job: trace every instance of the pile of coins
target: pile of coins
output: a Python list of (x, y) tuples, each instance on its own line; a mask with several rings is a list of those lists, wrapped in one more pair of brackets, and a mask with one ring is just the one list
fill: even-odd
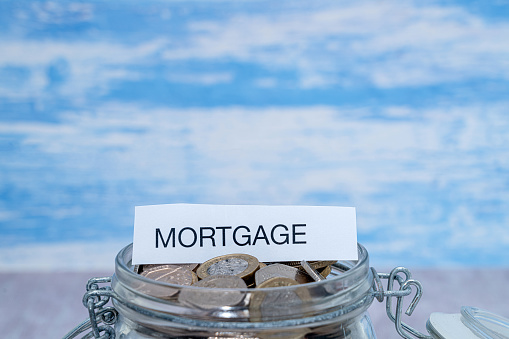
[[(203, 290), (195, 289), (161, 289), (157, 291), (145, 291), (150, 295), (169, 300), (177, 298), (180, 303), (203, 309), (211, 309), (224, 306), (235, 306), (245, 302), (245, 293), (233, 290), (238, 289), (254, 288), (255, 289), (298, 285), (323, 280), (331, 273), (331, 265), (337, 261), (307, 261), (275, 262), (260, 262), (256, 257), (245, 254), (229, 254), (213, 258), (201, 264), (160, 264), (138, 265), (133, 268), (135, 272), (147, 278), (162, 282), (185, 286), (194, 286), (208, 288)], [(264, 294), (262, 300), (249, 300), (253, 314), (251, 318), (256, 317), (257, 311), (265, 304), (270, 304), (274, 312), (283, 312), (273, 308), (278, 304), (275, 299), (281, 300), (285, 308), (292, 303), (299, 303), (306, 297), (305, 292), (293, 291), (292, 292)], [(233, 289), (228, 292), (210, 289)]]
[(256, 257), (246, 254), (230, 254), (213, 258), (201, 264), (162, 264), (136, 265), (133, 270), (141, 275), (154, 280), (184, 286), (189, 285), (214, 288), (262, 288), (288, 286), (323, 280), (331, 273), (331, 265), (337, 261), (301, 261), (273, 262), (259, 262)]
[[(255, 322), (283, 320), (316, 315), (316, 309), (310, 307), (313, 299), (330, 296), (335, 291), (329, 291), (327, 286), (316, 286), (320, 288), (308, 288), (306, 284), (323, 280), (333, 271), (332, 266), (337, 261), (307, 261), (261, 262), (255, 257), (245, 254), (230, 254), (213, 258), (201, 264), (155, 264), (133, 266), (136, 273), (153, 280), (183, 286), (179, 288), (157, 284), (146, 284), (143, 293), (201, 312), (203, 317), (217, 321), (217, 316), (222, 321), (230, 321), (237, 318)], [(317, 338), (345, 338), (350, 331), (341, 325), (332, 323), (306, 327), (301, 326), (270, 330), (258, 330), (264, 332), (242, 333), (210, 332), (202, 338), (267, 338), (288, 339)], [(178, 337), (194, 337), (189, 330), (182, 329)], [(344, 270), (335, 264), (334, 275)], [(203, 288), (185, 288), (185, 286), (198, 287)]]

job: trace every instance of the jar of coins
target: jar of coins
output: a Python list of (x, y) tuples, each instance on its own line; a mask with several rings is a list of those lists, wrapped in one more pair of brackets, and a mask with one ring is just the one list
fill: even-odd
[[(358, 261), (307, 261), (263, 263), (248, 254), (230, 254), (218, 257), (201, 264), (131, 265), (132, 243), (120, 251), (116, 258), (114, 276), (105, 278), (94, 278), (89, 281), (83, 301), (89, 311), (90, 319), (69, 333), (65, 338), (74, 338), (77, 334), (92, 329), (86, 337), (127, 339), (136, 338), (241, 338), (247, 339), (348, 338), (362, 339), (377, 338), (367, 310), (375, 298), (379, 301), (387, 300), (388, 317), (395, 323), (397, 331), (402, 337), (410, 338), (409, 333), (419, 333), (401, 321), (401, 299), (411, 294), (413, 289), (415, 295), (407, 314), (411, 313), (420, 297), (421, 289), (418, 281), (411, 279), (410, 272), (404, 268), (396, 268), (389, 274), (379, 274), (369, 266), (368, 252), (362, 245), (358, 244)], [(381, 279), (388, 279), (387, 291), (382, 287)], [(398, 299), (395, 311), (390, 301), (394, 298)], [(111, 286), (99, 287), (100, 283), (110, 282)], [(113, 306), (105, 307), (111, 299)], [(396, 283), (400, 289), (393, 290)], [(423, 335), (418, 338), (431, 338)]]
[[(178, 265), (161, 269), (159, 275), (165, 271), (172, 272), (174, 282), (182, 278), (182, 284), (168, 283), (153, 279), (157, 274), (149, 275), (137, 274), (131, 264), (132, 247), (128, 246), (117, 255), (115, 273), (112, 283), (112, 289), (116, 294), (113, 303), (119, 314), (115, 329), (117, 338), (274, 338), (375, 338), (370, 318), (366, 311), (373, 299), (373, 274), (369, 267), (367, 251), (359, 245), (359, 260), (332, 265), (327, 279), (314, 282), (306, 276), (305, 271), (294, 266), (284, 265), (295, 269), (294, 278), (281, 272), (269, 278), (263, 277), (257, 288), (247, 288), (251, 284), (256, 284), (253, 272), (261, 270), (259, 262), (251, 256), (234, 255), (229, 258), (217, 257), (212, 264), (202, 265), (196, 270), (204, 282), (207, 278), (220, 277), (220, 282), (198, 285), (183, 281), (197, 280), (192, 273), (184, 277), (183, 270), (178, 270)], [(244, 269), (246, 275), (224, 274), (227, 269), (233, 273)], [(223, 274), (207, 274), (207, 267), (209, 272), (213, 268)], [(225, 277), (238, 278), (230, 282)], [(273, 266), (269, 263), (266, 268)]]

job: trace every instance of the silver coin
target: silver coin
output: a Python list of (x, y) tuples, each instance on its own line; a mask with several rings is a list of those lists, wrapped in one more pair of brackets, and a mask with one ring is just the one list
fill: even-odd
[[(198, 280), (196, 274), (185, 267), (178, 265), (160, 265), (159, 269), (153, 268), (148, 271), (143, 271), (141, 275), (153, 280), (178, 285), (191, 285)], [(143, 289), (146, 294), (160, 298), (170, 298), (176, 295), (179, 290), (175, 288), (153, 284), (147, 284)]]
[(285, 318), (292, 315), (296, 314), (297, 310), (302, 306), (303, 302), (301, 299), (294, 291), (283, 290), (281, 291), (274, 291), (267, 293), (265, 297), (260, 306), (260, 310), (262, 315), (262, 319), (278, 319)]
[[(296, 281), (290, 278), (282, 277), (274, 277), (257, 286), (256, 290), (251, 297), (251, 302), (249, 308), (251, 321), (275, 320), (282, 319), (294, 316), (301, 311), (304, 301), (309, 299), (309, 294), (305, 288), (287, 288), (292, 286), (299, 285)], [(265, 288), (270, 288), (270, 291), (264, 291)]]
[(142, 271), (141, 275), (153, 280), (160, 281), (173, 284), (182, 285), (190, 285), (197, 281), (195, 274), (184, 266), (178, 265), (171, 265), (162, 265), (158, 268), (153, 268), (147, 271)]
[(207, 270), (208, 275), (236, 275), (241, 273), (247, 269), (249, 264), (247, 261), (241, 258), (229, 258), (213, 263)]
[(292, 279), (296, 281), (301, 284), (306, 283), (313, 281), (309, 276), (295, 267), (288, 266), (283, 264), (272, 264), (265, 267), (260, 268), (255, 274), (255, 282), (257, 286), (270, 279), (276, 277), (283, 277)]
[(232, 306), (237, 305), (243, 301), (245, 294), (238, 289), (246, 289), (247, 286), (243, 279), (234, 275), (211, 275), (202, 280), (201, 280), (192, 285), (198, 287), (204, 287), (199, 289), (192, 288), (184, 289), (181, 292), (178, 299), (181, 303), (204, 309), (212, 309), (224, 306)]

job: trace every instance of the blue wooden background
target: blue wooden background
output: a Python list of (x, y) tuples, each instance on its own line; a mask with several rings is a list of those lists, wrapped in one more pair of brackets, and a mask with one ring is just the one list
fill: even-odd
[(114, 253), (131, 241), (135, 205), (172, 203), (336, 205), (357, 207), (359, 241), (367, 247), (375, 265), (440, 267), (507, 266), (509, 261), (509, 5), (505, 2), (451, 1), (169, 1), (1, 1), (0, 10), (0, 270), (49, 270), (111, 267)]

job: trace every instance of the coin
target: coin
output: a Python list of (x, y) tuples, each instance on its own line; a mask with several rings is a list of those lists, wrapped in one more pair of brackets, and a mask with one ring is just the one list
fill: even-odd
[(149, 271), (156, 269), (156, 270), (164, 268), (166, 266), (173, 267), (177, 266), (177, 265), (190, 271), (192, 271), (199, 265), (195, 263), (191, 264), (150, 264), (140, 265), (140, 272), (144, 272)]
[(245, 293), (238, 289), (246, 289), (247, 286), (243, 279), (237, 276), (231, 275), (211, 275), (193, 284), (194, 287), (205, 287), (202, 289), (198, 289), (190, 288), (182, 290), (178, 298), (179, 302), (205, 309), (211, 309), (224, 306), (234, 306), (240, 303), (244, 299)]
[[(250, 316), (250, 321), (274, 320), (283, 319), (293, 316), (298, 313), (303, 303), (303, 299), (307, 299), (305, 290), (301, 289), (288, 289), (284, 287), (299, 285), (298, 281), (284, 277), (274, 277), (263, 282), (255, 288), (256, 291), (252, 294), (249, 308)], [(266, 287), (271, 289), (267, 292), (263, 291)], [(274, 287), (282, 287), (280, 288), (272, 288)]]
[[(147, 278), (157, 281), (179, 285), (191, 285), (198, 281), (196, 274), (186, 268), (179, 265), (169, 265), (161, 265), (159, 269), (155, 268), (151, 269), (152, 270), (142, 272), (141, 275)], [(143, 288), (146, 294), (161, 298), (170, 298), (174, 296), (178, 293), (178, 289), (167, 286), (155, 285), (147, 285)]]
[(273, 277), (257, 285), (256, 288), (265, 288), (280, 287), (298, 285), (300, 284), (295, 280), (287, 277)]
[[(299, 283), (292, 279), (284, 277), (276, 277), (268, 280), (264, 282), (257, 286), (255, 287), (258, 289), (270, 288), (275, 287), (285, 287), (297, 285), (301, 285)], [(299, 296), (301, 300), (308, 300), (310, 297), (309, 293), (307, 289), (308, 288), (297, 288), (296, 290), (295, 288), (295, 293)]]
[(257, 286), (261, 284), (265, 281), (275, 277), (285, 277), (294, 280), (299, 283), (307, 283), (313, 281), (309, 276), (295, 267), (288, 266), (283, 264), (272, 264), (262, 268), (255, 272), (255, 282)]
[(303, 268), (314, 281), (322, 281), (326, 279), (314, 268), (312, 267), (311, 266), (307, 261), (303, 260), (301, 261), (301, 265)]
[(244, 254), (230, 254), (228, 255), (218, 256), (207, 261), (199, 266), (196, 272), (200, 279), (204, 279), (208, 276), (217, 275), (234, 275), (249, 281), (255, 272), (259, 267), (259, 263), (258, 259), (250, 255)]
[[(333, 260), (329, 261), (318, 261), (314, 260), (316, 261), (308, 261), (309, 265), (314, 268), (317, 269), (323, 268), (327, 266), (331, 265), (337, 262), (338, 261)], [(279, 263), (294, 267), (296, 267), (302, 270), (302, 266), (300, 261), (285, 261), (283, 262), (279, 262)]]
[(190, 285), (194, 283), (198, 280), (196, 274), (185, 267), (177, 264), (168, 264), (164, 265), (160, 265), (158, 268), (154, 267), (147, 271), (143, 271), (141, 275), (154, 280), (169, 283), (180, 285)]
[(328, 265), (330, 266), (327, 266), (324, 268), (316, 270), (325, 278), (332, 272), (332, 265)]
[(226, 275), (214, 275), (208, 277), (193, 284), (193, 286), (199, 287), (216, 288), (220, 288), (245, 289), (247, 286), (244, 280), (238, 276)]

